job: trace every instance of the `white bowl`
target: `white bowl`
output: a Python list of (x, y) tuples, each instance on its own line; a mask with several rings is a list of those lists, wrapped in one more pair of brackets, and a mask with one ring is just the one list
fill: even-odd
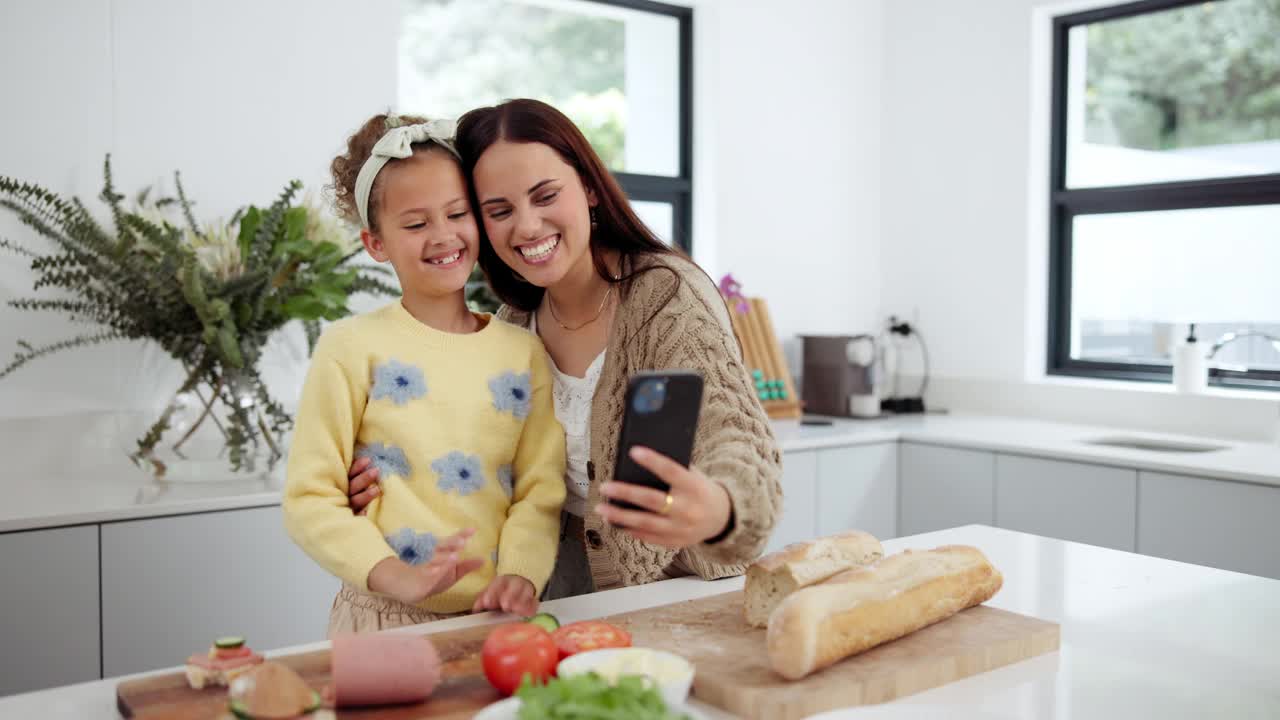
[[(563, 659), (557, 666), (557, 676), (565, 677), (599, 670), (602, 666), (620, 661), (628, 663), (639, 669), (638, 673), (622, 673), (647, 675), (654, 682), (667, 705), (671, 708), (680, 708), (685, 705), (693, 682), (695, 671), (693, 665), (683, 657), (664, 651), (640, 647), (602, 649), (579, 653)], [(643, 670), (654, 665), (664, 668), (663, 677), (655, 677)]]
[(473, 720), (516, 720), (518, 716), (518, 712), (521, 702), (517, 697), (511, 697), (489, 705), (484, 708), (473, 717)]
[[(487, 706), (474, 716), (473, 720), (517, 720), (521, 702), (518, 698), (512, 697)], [(684, 713), (694, 720), (707, 720), (706, 715), (687, 706), (672, 706), (670, 710), (678, 714)]]

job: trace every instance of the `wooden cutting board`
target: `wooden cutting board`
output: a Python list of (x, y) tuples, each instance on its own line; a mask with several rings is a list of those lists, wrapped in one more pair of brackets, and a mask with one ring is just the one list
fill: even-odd
[[(696, 699), (751, 720), (790, 720), (836, 708), (885, 702), (1058, 649), (1059, 629), (1057, 624), (985, 606), (976, 607), (906, 637), (845, 660), (799, 681), (788, 682), (768, 669), (764, 630), (748, 627), (742, 617), (742, 595), (740, 591), (605, 618), (632, 633), (635, 645), (670, 650), (693, 661), (697, 669), (693, 692)], [(500, 699), (484, 679), (478, 653), (492, 625), (432, 634), (432, 639), (445, 664), (442, 685), (425, 704), (339, 712), (339, 718), (378, 720), (429, 720), (439, 718), (469, 718), (481, 708)], [(124, 718), (220, 718), (226, 707), (226, 689), (191, 690), (181, 673), (121, 683), (118, 687), (118, 707)], [(292, 666), (317, 690), (328, 682), (328, 650), (275, 659)]]
[(749, 627), (742, 616), (743, 593), (737, 592), (619, 616), (615, 620), (633, 633), (634, 644), (666, 649), (689, 658), (696, 666), (693, 695), (699, 700), (750, 720), (792, 720), (832, 709), (885, 702), (1058, 649), (1060, 627), (1054, 623), (984, 606), (975, 607), (917, 632), (845, 660), (798, 681), (788, 681), (775, 674), (768, 666), (765, 630)]
[[(493, 626), (489, 625), (439, 633), (429, 635), (443, 663), (441, 684), (425, 704), (339, 711), (337, 716), (342, 719), (393, 720), (470, 719), (478, 710), (501, 699), (484, 677), (480, 659), (480, 648)], [(117, 707), (123, 717), (151, 720), (208, 720), (228, 718), (226, 687), (216, 687), (193, 691), (182, 672), (119, 683), (117, 690)], [(330, 653), (328, 649), (269, 659), (293, 667), (312, 688), (319, 690), (329, 683)]]

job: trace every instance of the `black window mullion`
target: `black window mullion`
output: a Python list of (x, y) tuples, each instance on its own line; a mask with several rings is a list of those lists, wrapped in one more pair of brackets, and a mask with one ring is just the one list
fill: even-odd
[(1048, 338), (1050, 345), (1048, 351), (1048, 371), (1052, 374), (1065, 368), (1071, 363), (1071, 284), (1072, 274), (1070, 228), (1070, 219), (1060, 217), (1066, 214), (1066, 209), (1057, 204), (1051, 207), (1049, 289), (1050, 294)]
[(1236, 178), (1221, 178), (1158, 184), (1060, 189), (1054, 193), (1053, 200), (1081, 214), (1151, 210), (1167, 210), (1271, 204), (1280, 204), (1280, 173)]
[(691, 8), (672, 5), (654, 0), (590, 0), (590, 1), (621, 8), (641, 11), (656, 14), (674, 16), (678, 18), (691, 13)]
[(680, 65), (679, 114), (680, 176), (687, 181), (691, 180), (693, 169), (693, 149), (692, 145), (693, 129), (693, 51), (692, 10), (687, 8), (679, 17), (679, 61)]
[(1106, 20), (1114, 20), (1161, 11), (1194, 4), (1203, 4), (1204, 0), (1139, 0), (1139, 1), (1095, 9), (1057, 17), (1056, 21), (1071, 26), (1089, 24)]
[(630, 192), (689, 192), (691, 188), (691, 182), (685, 178), (648, 175), (619, 172), (614, 172), (614, 176), (622, 186)]
[(1053, 38), (1050, 157), (1050, 193), (1053, 198), (1066, 187), (1066, 163), (1067, 143), (1065, 131), (1067, 124), (1067, 76), (1069, 65), (1069, 32), (1071, 27), (1064, 17), (1057, 17), (1054, 22)]
[(1048, 371), (1051, 375), (1066, 372), (1071, 362), (1070, 342), (1071, 326), (1070, 290), (1071, 286), (1070, 219), (1063, 217), (1066, 211), (1060, 201), (1060, 194), (1065, 186), (1066, 147), (1065, 129), (1067, 125), (1066, 97), (1070, 25), (1063, 16), (1054, 20), (1053, 31), (1049, 194), (1050, 198), (1049, 217), (1050, 240), (1049, 267)]

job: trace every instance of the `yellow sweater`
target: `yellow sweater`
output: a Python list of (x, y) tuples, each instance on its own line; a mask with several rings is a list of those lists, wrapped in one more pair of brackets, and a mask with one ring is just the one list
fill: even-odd
[[(558, 542), (560, 511), (564, 499), (565, 436), (554, 415), (549, 366), (543, 347), (534, 334), (490, 317), (480, 331), (463, 335), (440, 332), (421, 323), (396, 302), (374, 312), (332, 324), (318, 341), (303, 390), (288, 464), (283, 506), (286, 529), (297, 544), (326, 570), (365, 592), (369, 573), (378, 562), (395, 555), (412, 564), (427, 563), (439, 541), (469, 526), (477, 530), (460, 555), (485, 559), (484, 567), (467, 575), (451, 588), (420, 603), (428, 612), (447, 613), (466, 611), (495, 575), (514, 574), (530, 579), (540, 594), (553, 568)], [(355, 458), (368, 455), (380, 471), (381, 494), (357, 517), (349, 508), (347, 470)]]

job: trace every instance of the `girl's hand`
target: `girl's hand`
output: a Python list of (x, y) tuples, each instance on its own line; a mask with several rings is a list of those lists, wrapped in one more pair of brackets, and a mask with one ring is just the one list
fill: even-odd
[(475, 531), (470, 528), (446, 539), (439, 544), (431, 561), (422, 565), (410, 565), (397, 558), (387, 558), (375, 565), (368, 576), (368, 584), (371, 591), (386, 595), (407, 604), (414, 604), (448, 589), (468, 573), (481, 567), (484, 563), (479, 559), (460, 560), (457, 554)]
[(473, 612), (488, 610), (497, 610), (526, 617), (536, 614), (539, 605), (535, 587), (532, 582), (523, 577), (515, 575), (502, 575), (495, 578), (479, 596), (473, 607)]
[(348, 492), (351, 509), (357, 515), (364, 515), (368, 506), (380, 493), (380, 487), (377, 482), (378, 478), (378, 469), (372, 465), (372, 460), (367, 457), (360, 457), (355, 460), (349, 469), (349, 485)]
[(644, 447), (633, 447), (630, 452), (631, 459), (671, 486), (668, 493), (636, 484), (614, 481), (604, 483), (599, 490), (606, 498), (629, 502), (644, 509), (631, 511), (605, 502), (596, 506), (596, 510), (606, 522), (620, 526), (639, 540), (672, 549), (680, 549), (697, 544), (723, 533), (731, 517), (731, 500), (724, 487), (711, 481), (697, 470), (686, 468), (669, 458)]

